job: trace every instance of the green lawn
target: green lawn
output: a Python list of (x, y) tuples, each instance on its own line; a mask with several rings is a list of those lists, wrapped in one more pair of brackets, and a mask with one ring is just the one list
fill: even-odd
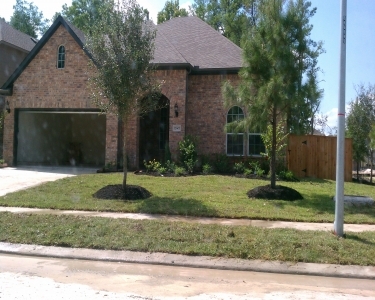
[(300, 262), (366, 265), (374, 265), (375, 249), (375, 232), (347, 233), (345, 240), (337, 237), (331, 233), (320, 231), (300, 231), (289, 229), (268, 229), (249, 226), (228, 226), (195, 224), (180, 222), (99, 218), (100, 217), (85, 217), (0, 213), (0, 241), (4, 242), (34, 244), (40, 245), (102, 249), (173, 253), (189, 255), (204, 255), (222, 257)]
[[(239, 178), (219, 175), (182, 177), (156, 177), (128, 174), (128, 183), (142, 186), (149, 190), (153, 196), (149, 199), (137, 201), (107, 200), (96, 199), (92, 197), (95, 192), (107, 185), (121, 183), (122, 174), (118, 173), (110, 174), (94, 174), (71, 177), (48, 183), (26, 190), (0, 197), (0, 206), (30, 207), (60, 209), (150, 213), (155, 214), (170, 214), (194, 216), (262, 219), (313, 222), (334, 222), (334, 203), (331, 199), (335, 193), (335, 182), (328, 180), (319, 180), (295, 182), (278, 182), (278, 183), (295, 189), (301, 193), (305, 199), (293, 202), (274, 200), (249, 199), (246, 194), (248, 190), (260, 185), (267, 185), (270, 181)], [(362, 223), (375, 224), (375, 206), (346, 206), (345, 211), (345, 223)], [(369, 196), (375, 199), (375, 188), (371, 186), (353, 183), (345, 183), (345, 194)]]

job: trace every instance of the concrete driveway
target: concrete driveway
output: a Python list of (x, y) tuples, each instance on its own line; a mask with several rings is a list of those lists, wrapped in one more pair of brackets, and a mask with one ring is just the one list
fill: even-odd
[(45, 182), (58, 180), (62, 178), (74, 176), (82, 174), (96, 173), (97, 168), (65, 167), (52, 167), (30, 166), (31, 167), (1, 168), (0, 171), (0, 196), (3, 196), (9, 193), (35, 186)]

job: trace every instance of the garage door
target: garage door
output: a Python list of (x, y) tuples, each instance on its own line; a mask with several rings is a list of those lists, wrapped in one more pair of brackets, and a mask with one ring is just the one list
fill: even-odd
[(56, 165), (97, 166), (103, 166), (105, 158), (105, 135), (106, 119), (105, 115), (94, 112), (88, 112), (82, 111), (76, 112), (52, 111), (54, 112), (42, 111), (18, 111), (16, 138), (16, 159), (17, 165)]

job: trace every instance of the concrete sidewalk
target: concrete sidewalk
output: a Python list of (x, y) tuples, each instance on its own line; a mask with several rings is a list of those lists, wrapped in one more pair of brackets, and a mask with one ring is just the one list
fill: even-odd
[[(276, 221), (241, 219), (211, 218), (188, 217), (173, 215), (159, 215), (135, 213), (114, 213), (108, 212), (86, 211), (61, 210), (28, 208), (16, 207), (0, 207), (0, 212), (24, 213), (35, 214), (71, 215), (92, 217), (119, 218), (124, 218), (140, 220), (162, 220), (194, 223), (207, 224), (213, 224), (233, 226), (253, 226), (265, 228), (287, 228), (299, 230), (331, 231), (333, 231), (333, 223), (312, 223), (296, 222)], [(352, 232), (375, 231), (375, 225), (361, 224), (344, 224), (344, 228), (345, 232)]]

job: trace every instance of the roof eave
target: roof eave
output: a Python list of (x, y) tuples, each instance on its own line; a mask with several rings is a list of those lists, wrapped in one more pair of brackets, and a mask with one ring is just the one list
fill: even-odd
[(0, 89), (0, 95), (5, 96), (12, 96), (13, 94), (13, 84), (10, 88), (4, 89)]
[(154, 69), (161, 70), (178, 69), (189, 69), (189, 70), (193, 68), (193, 66), (189, 63), (156, 63), (154, 62), (150, 64), (156, 68)]
[(214, 68), (204, 68), (194, 67), (192, 70), (191, 74), (203, 74), (208, 75), (213, 74), (211, 75), (218, 74), (238, 74), (241, 68), (239, 67), (232, 67)]

